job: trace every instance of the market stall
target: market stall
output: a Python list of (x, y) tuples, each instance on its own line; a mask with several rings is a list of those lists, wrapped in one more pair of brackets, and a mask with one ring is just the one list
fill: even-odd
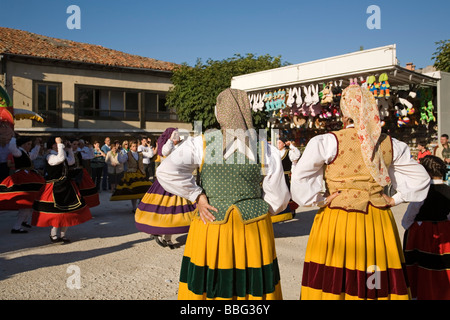
[(399, 66), (396, 56), (396, 45), (351, 53), (340, 56), (234, 77), (230, 86), (247, 91), (253, 109), (266, 111), (269, 117), (268, 128), (278, 129), (281, 135), (296, 141), (296, 146), (304, 147), (313, 136), (342, 128), (340, 109), (340, 95), (343, 89), (352, 83), (357, 83), (368, 88), (376, 99), (379, 106), (383, 130), (390, 135), (407, 143), (414, 149), (418, 141), (424, 139), (430, 144), (438, 137), (438, 78)]

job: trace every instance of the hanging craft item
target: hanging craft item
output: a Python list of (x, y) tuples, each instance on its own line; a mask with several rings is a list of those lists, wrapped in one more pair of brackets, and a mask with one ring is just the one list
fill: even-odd
[(431, 88), (425, 88), (420, 90), (417, 94), (420, 101), (420, 120), (422, 124), (428, 124), (431, 122), (435, 122), (436, 120), (435, 116), (434, 115), (434, 109), (435, 109), (432, 99), (433, 101), (433, 92)]
[(333, 102), (332, 83), (333, 82), (329, 82), (322, 91), (322, 95), (321, 104), (323, 105), (327, 105)]
[(380, 93), (379, 93), (378, 97), (384, 97), (389, 98), (390, 96), (390, 86), (388, 80), (388, 75), (385, 73), (384, 73), (380, 75), (378, 84), (379, 84)]
[(376, 83), (376, 78), (373, 74), (372, 76), (369, 76), (367, 80), (368, 87), (370, 92), (376, 97), (378, 96), (379, 89), (380, 87), (380, 85), (377, 81)]
[(300, 107), (303, 102), (302, 98), (301, 89), (299, 86), (297, 89), (296, 87), (297, 93), (297, 95), (295, 103), (296, 103), (297, 107)]
[(339, 85), (336, 84), (336, 82), (333, 88), (332, 86), (332, 99), (334, 104), (338, 104), (339, 105), (341, 99), (342, 91), (342, 80), (341, 80)]
[(288, 97), (286, 101), (286, 105), (289, 107), (292, 107), (296, 100), (295, 97), (298, 95), (297, 88), (290, 88), (288, 92)]

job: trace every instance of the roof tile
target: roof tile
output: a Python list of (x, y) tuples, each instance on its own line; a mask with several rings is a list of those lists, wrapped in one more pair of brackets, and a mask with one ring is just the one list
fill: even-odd
[(25, 31), (3, 27), (0, 27), (0, 53), (8, 54), (24, 55), (43, 58), (98, 64), (109, 66), (168, 71), (172, 71), (178, 64), (130, 54), (96, 45), (49, 37)]

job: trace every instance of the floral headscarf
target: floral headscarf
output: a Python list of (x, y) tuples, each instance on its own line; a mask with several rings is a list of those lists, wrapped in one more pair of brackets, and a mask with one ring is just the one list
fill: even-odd
[(216, 117), (224, 134), (224, 148), (226, 143), (231, 141), (236, 138), (237, 138), (245, 142), (246, 133), (250, 139), (256, 139), (253, 125), (250, 102), (247, 93), (241, 90), (228, 88), (220, 93), (217, 98), (216, 111)]
[(343, 91), (340, 105), (343, 115), (352, 119), (360, 141), (363, 160), (376, 182), (382, 186), (388, 185), (391, 181), (385, 164), (382, 156), (378, 149), (378, 145), (381, 132), (381, 126), (379, 114), (379, 110), (374, 97), (367, 88), (362, 88), (358, 85), (351, 85)]

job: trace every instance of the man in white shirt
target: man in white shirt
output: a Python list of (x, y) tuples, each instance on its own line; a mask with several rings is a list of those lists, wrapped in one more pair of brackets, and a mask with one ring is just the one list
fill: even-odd
[[(141, 139), (141, 143), (138, 147), (138, 152), (142, 152), (143, 156), (143, 163), (147, 179), (151, 178), (150, 177), (149, 169), (150, 163), (151, 158), (154, 154), (153, 149), (148, 143), (146, 138), (145, 137)], [(151, 153), (151, 157), (149, 157), (148, 156), (149, 153)]]
[(94, 152), (93, 148), (91, 144), (86, 145), (84, 140), (83, 139), (79, 139), (78, 143), (79, 147), (79, 150), (77, 150), (81, 153), (82, 159), (82, 166), (88, 171), (89, 175), (92, 175), (92, 172), (90, 162), (94, 157)]

